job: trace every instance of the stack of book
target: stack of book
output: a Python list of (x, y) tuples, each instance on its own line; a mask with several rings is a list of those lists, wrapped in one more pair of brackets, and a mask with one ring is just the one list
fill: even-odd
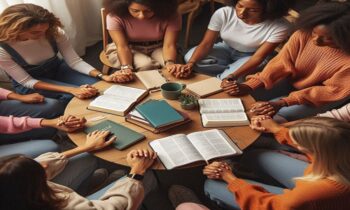
[(139, 105), (126, 116), (125, 119), (126, 121), (134, 124), (144, 128), (144, 129), (152, 131), (154, 133), (159, 133), (189, 122), (192, 120), (186, 114), (176, 110), (172, 107), (164, 100), (151, 100)]

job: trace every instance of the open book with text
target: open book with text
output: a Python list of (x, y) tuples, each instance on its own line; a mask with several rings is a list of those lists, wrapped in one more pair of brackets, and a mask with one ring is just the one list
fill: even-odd
[(178, 134), (155, 140), (150, 143), (151, 148), (155, 151), (163, 164), (167, 169), (171, 169), (182, 166), (192, 163), (200, 161), (208, 162), (208, 161), (216, 158), (225, 157), (242, 154), (242, 152), (236, 144), (228, 137), (224, 131), (216, 129), (211, 130), (194, 132), (187, 135), (183, 134)]
[(238, 126), (249, 125), (249, 121), (244, 109), (241, 99), (237, 98), (224, 98), (222, 99), (199, 99), (198, 102), (200, 107), (200, 111), (203, 125), (205, 127), (212, 127), (233, 126)]
[(146, 88), (147, 90), (151, 90), (159, 88), (162, 84), (166, 83), (166, 79), (160, 74), (159, 70), (149, 70), (147, 71), (140, 71), (135, 73), (135, 74), (137, 77), (143, 84)]
[(98, 111), (109, 113), (122, 116), (125, 116), (128, 111), (132, 108), (134, 104), (143, 99), (148, 94), (147, 90), (118, 85), (113, 85), (104, 91), (103, 95), (101, 95), (96, 98), (89, 104), (88, 109)]

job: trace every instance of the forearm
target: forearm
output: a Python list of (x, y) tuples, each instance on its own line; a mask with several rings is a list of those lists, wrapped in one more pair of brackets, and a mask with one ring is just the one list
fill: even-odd
[(62, 86), (48, 83), (40, 81), (38, 82), (34, 85), (35, 90), (36, 89), (52, 91), (68, 93), (72, 94), (71, 93), (74, 88), (75, 87)]
[(259, 57), (255, 57), (253, 56), (245, 63), (240, 67), (233, 73), (232, 73), (236, 78), (248, 75), (252, 72), (263, 62), (264, 58)]
[(7, 95), (7, 99), (12, 100), (20, 100), (20, 99), (22, 95), (12, 92)]
[(213, 45), (203, 44), (201, 43), (195, 50), (193, 54), (188, 62), (189, 63), (195, 63), (199, 61), (207, 55), (208, 55), (209, 51), (211, 50)]
[(176, 46), (170, 45), (172, 46), (164, 46), (163, 49), (163, 55), (164, 61), (174, 61), (174, 62), (176, 61), (177, 51)]
[(118, 58), (120, 62), (121, 65), (132, 65), (133, 63), (133, 56), (131, 51), (129, 47), (127, 46), (123, 47), (117, 47), (117, 52)]
[(78, 155), (82, 153), (87, 152), (91, 150), (92, 149), (86, 146), (78, 146), (78, 147), (65, 151), (60, 154), (64, 155), (67, 159), (68, 158)]

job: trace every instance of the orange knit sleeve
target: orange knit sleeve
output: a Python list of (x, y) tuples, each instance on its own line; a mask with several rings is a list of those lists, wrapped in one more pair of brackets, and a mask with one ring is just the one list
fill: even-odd
[(350, 86), (348, 82), (350, 81), (350, 68), (346, 68), (338, 70), (332, 77), (325, 80), (322, 84), (291, 92), (288, 97), (282, 99), (289, 105), (302, 104), (310, 104), (316, 106), (320, 106), (329, 103), (341, 100), (345, 98), (350, 96)]
[(272, 59), (266, 66), (263, 71), (254, 75), (251, 75), (247, 77), (248, 80), (244, 83), (253, 89), (255, 89), (263, 85), (267, 89), (272, 89), (273, 85), (277, 83), (281, 80), (289, 76), (293, 76), (294, 66), (295, 60), (298, 54), (302, 47), (302, 41), (303, 36), (301, 32), (295, 32), (284, 46), (277, 56)]

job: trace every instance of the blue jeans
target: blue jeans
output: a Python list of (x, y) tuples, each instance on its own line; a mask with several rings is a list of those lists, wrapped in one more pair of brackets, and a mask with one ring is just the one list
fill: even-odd
[[(241, 164), (249, 168), (265, 182), (263, 183), (247, 180), (249, 183), (261, 186), (271, 193), (278, 194), (283, 194), (283, 189), (287, 188), (292, 189), (295, 185), (293, 179), (295, 177), (303, 176), (304, 171), (308, 164), (307, 163), (287, 156), (272, 150), (251, 150), (244, 153), (241, 160)], [(209, 198), (221, 206), (230, 209), (240, 209), (235, 199), (234, 194), (228, 191), (226, 182), (212, 180), (206, 180), (204, 187), (205, 192), (209, 197)]]
[[(213, 48), (208, 55), (203, 59), (197, 62), (194, 68), (195, 71), (200, 73), (207, 74), (212, 76), (216, 76), (221, 79), (225, 78), (230, 74), (234, 72), (250, 59), (255, 52), (241, 52), (234, 49), (229, 46), (223, 42), (218, 43), (214, 44)], [(185, 54), (185, 59), (186, 64), (190, 59), (196, 47), (194, 47)], [(269, 58), (266, 58), (258, 67), (257, 71), (263, 67), (268, 62)]]
[[(277, 114), (289, 121), (292, 121), (316, 115), (316, 114), (325, 112), (332, 109), (340, 106), (350, 99), (348, 98), (342, 100), (329, 103), (319, 107), (316, 107), (308, 105), (294, 105), (281, 108)], [(284, 97), (284, 96), (288, 96), (291, 92), (296, 90), (288, 81), (288, 79), (285, 79), (274, 85), (273, 89), (267, 90), (263, 88), (259, 88), (253, 91), (251, 95), (258, 101), (270, 101), (268, 100), (274, 101), (278, 100)]]
[[(57, 59), (49, 63), (44, 67), (36, 68), (28, 71), (29, 74), (34, 78), (41, 81), (62, 86), (66, 86), (77, 87), (84, 84), (93, 84), (97, 82), (97, 79), (87, 75), (81, 73), (70, 68), (63, 60)], [(13, 80), (13, 85), (16, 92), (22, 94), (27, 94), (37, 92), (47, 97), (57, 99), (65, 105), (71, 100), (74, 96), (70, 94), (61, 92), (56, 92), (44, 90), (36, 90), (25, 87)]]
[[(92, 155), (88, 153), (83, 153), (81, 154), (70, 158), (68, 163), (64, 169), (61, 173), (51, 180), (52, 182), (66, 186), (76, 191), (86, 179), (92, 175), (92, 174), (98, 166), (97, 159)], [(90, 184), (88, 183), (83, 183), (86, 184)]]
[(0, 157), (13, 154), (22, 154), (29, 157), (34, 158), (44, 153), (49, 152), (57, 152), (59, 151), (59, 147), (56, 143), (51, 140), (33, 140), (24, 142), (17, 143), (4, 145), (0, 145)]

